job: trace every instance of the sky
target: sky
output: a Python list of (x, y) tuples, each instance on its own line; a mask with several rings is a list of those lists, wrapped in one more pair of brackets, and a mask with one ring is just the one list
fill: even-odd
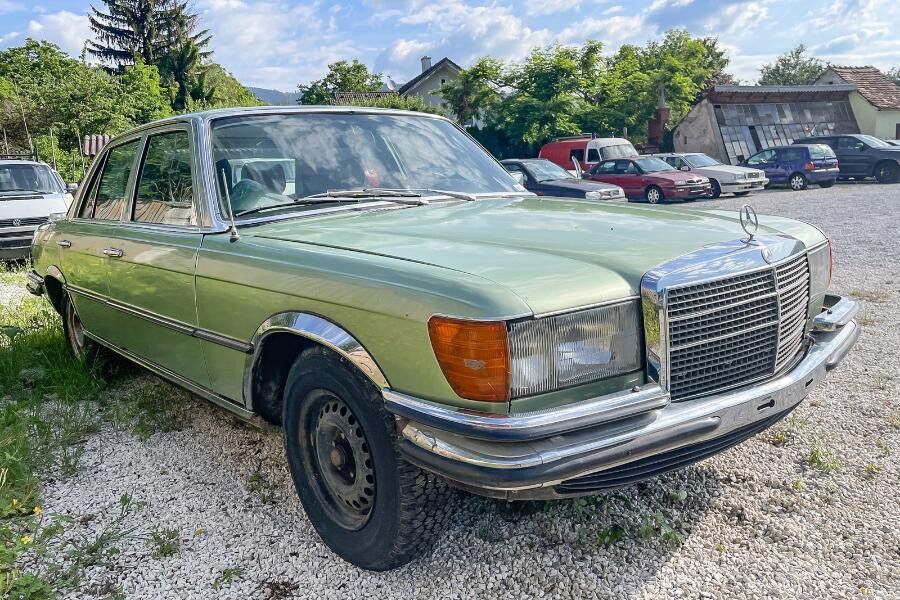
[[(421, 72), (420, 56), (431, 55), (435, 62), (446, 55), (464, 68), (485, 54), (509, 60), (521, 60), (533, 47), (552, 43), (577, 44), (589, 39), (601, 40), (610, 53), (626, 42), (640, 44), (660, 37), (667, 28), (686, 27), (693, 35), (716, 36), (731, 60), (729, 71), (743, 82), (754, 83), (760, 66), (801, 42), (826, 61), (845, 65), (870, 64), (885, 70), (900, 64), (900, 1), (896, 0), (718, 0), (355, 0), (344, 2), (321, 0), (192, 0), (191, 4), (213, 36), (214, 58), (246, 85), (292, 91), (300, 84), (323, 76), (330, 62), (356, 58), (401, 84)], [(87, 17), (92, 3), (100, 7), (100, 0), (0, 0), (0, 48), (22, 44), (27, 37), (51, 41), (73, 55), (79, 55), (86, 39), (92, 37)]]

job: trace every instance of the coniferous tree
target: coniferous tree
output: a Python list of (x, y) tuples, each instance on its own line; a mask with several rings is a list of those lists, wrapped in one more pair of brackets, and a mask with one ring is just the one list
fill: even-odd
[(198, 30), (200, 16), (190, 12), (187, 0), (101, 0), (106, 10), (91, 6), (90, 25), (97, 39), (88, 42), (87, 51), (104, 62), (111, 71), (121, 72), (126, 67), (139, 61), (145, 64), (157, 66), (171, 53), (180, 51), (188, 42), (200, 50), (200, 57), (205, 58), (210, 54), (201, 50), (209, 43), (210, 37), (208, 30)]

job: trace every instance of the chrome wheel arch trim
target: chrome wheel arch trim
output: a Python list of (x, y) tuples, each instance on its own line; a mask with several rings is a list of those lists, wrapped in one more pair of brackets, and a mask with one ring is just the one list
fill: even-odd
[(253, 371), (259, 358), (261, 349), (266, 337), (275, 333), (287, 333), (299, 336), (322, 345), (336, 352), (353, 364), (380, 389), (390, 388), (389, 382), (372, 355), (366, 349), (350, 332), (333, 322), (321, 316), (311, 313), (296, 311), (287, 311), (270, 316), (258, 327), (251, 340), (252, 351), (246, 358), (244, 378), (244, 395), (245, 405), (252, 410), (252, 393)]
[(49, 276), (54, 278), (58, 280), (65, 286), (67, 282), (65, 277), (61, 270), (55, 265), (51, 265), (47, 267), (46, 272), (45, 278)]

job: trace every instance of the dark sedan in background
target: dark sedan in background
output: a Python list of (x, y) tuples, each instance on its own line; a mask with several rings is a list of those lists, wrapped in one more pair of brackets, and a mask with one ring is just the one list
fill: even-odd
[(503, 166), (512, 173), (521, 173), (523, 177), (522, 185), (528, 190), (539, 195), (577, 198), (591, 200), (611, 200), (624, 199), (624, 191), (620, 186), (580, 179), (556, 164), (546, 159), (508, 159), (501, 161)]

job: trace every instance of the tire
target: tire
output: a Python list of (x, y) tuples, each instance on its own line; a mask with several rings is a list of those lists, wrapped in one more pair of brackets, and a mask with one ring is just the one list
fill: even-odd
[(393, 416), (383, 409), (381, 395), (362, 375), (332, 351), (321, 347), (313, 347), (302, 352), (290, 370), (285, 387), (282, 421), (286, 454), (297, 493), (312, 524), (324, 542), (341, 558), (363, 569), (382, 571), (401, 566), (424, 552), (446, 523), (453, 492), (444, 481), (406, 462), (399, 454)]
[(657, 204), (661, 202), (665, 199), (664, 195), (662, 191), (658, 186), (653, 185), (648, 187), (645, 191), (645, 200), (652, 204)]
[(737, 197), (743, 197), (748, 195), (751, 193), (748, 191), (743, 191), (739, 192), (734, 192), (734, 196)]
[(807, 189), (808, 183), (806, 177), (801, 173), (793, 173), (788, 180), (788, 185), (792, 191), (801, 191)]
[(817, 184), (821, 188), (829, 188), (834, 186), (836, 181), (837, 180), (831, 180), (827, 181), (824, 181)]
[(713, 199), (718, 199), (721, 195), (721, 188), (719, 183), (714, 179), (710, 179), (711, 188), (709, 197)]
[(85, 331), (74, 305), (68, 295), (64, 295), (62, 300), (63, 306), (62, 317), (63, 331), (67, 349), (74, 359), (84, 362), (87, 366), (98, 366), (102, 361), (105, 355), (101, 346), (86, 336)]
[(893, 183), (897, 181), (900, 170), (897, 163), (889, 161), (884, 161), (875, 165), (874, 174), (876, 180), (880, 183)]

